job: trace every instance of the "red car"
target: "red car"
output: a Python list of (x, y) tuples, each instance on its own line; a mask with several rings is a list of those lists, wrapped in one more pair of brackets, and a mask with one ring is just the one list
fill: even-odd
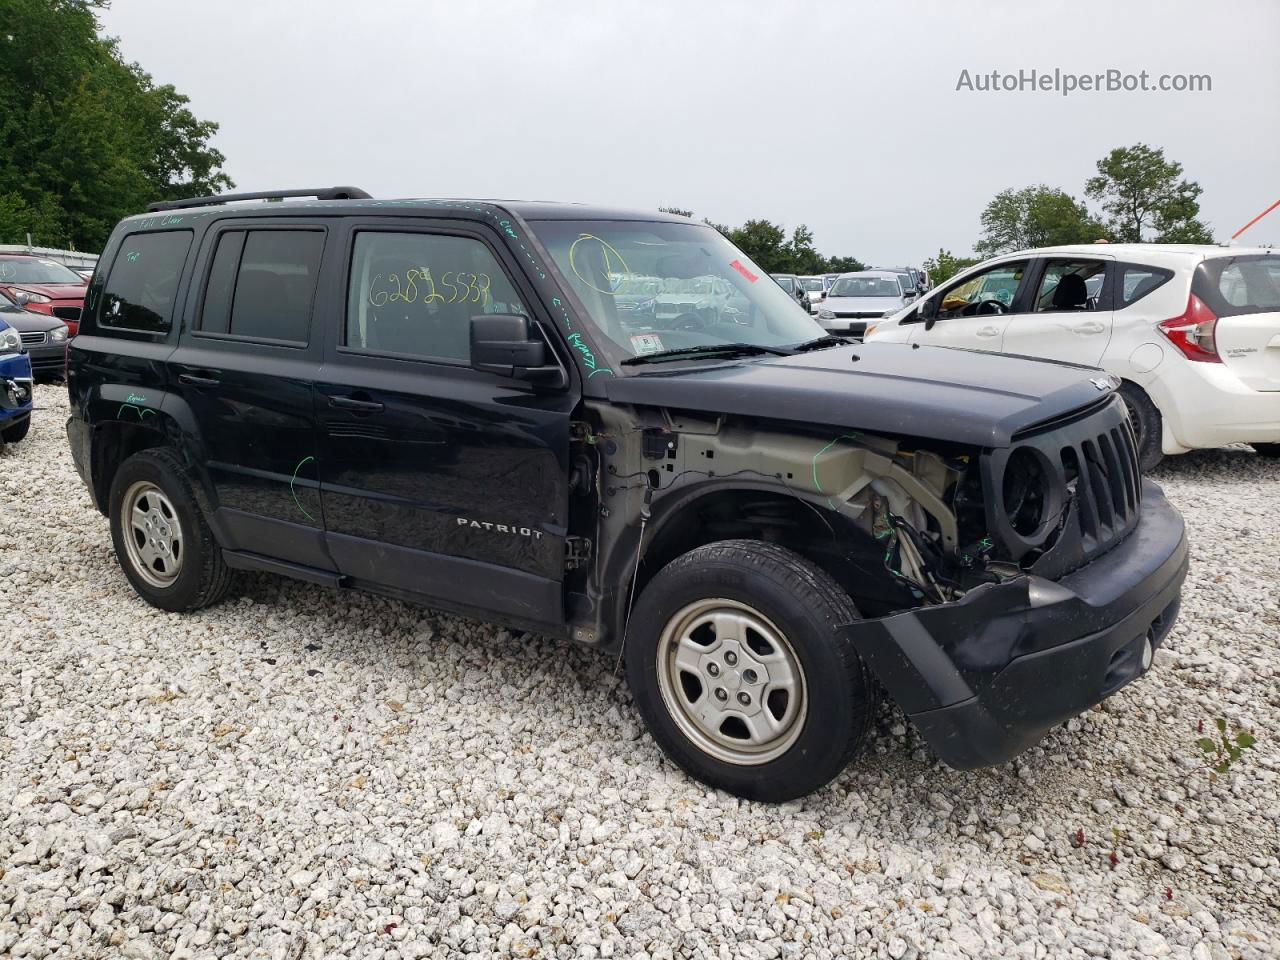
[(1, 253), (0, 258), (0, 289), (29, 311), (57, 317), (67, 324), (69, 336), (74, 336), (77, 332), (88, 283), (83, 277), (57, 261), (33, 254)]

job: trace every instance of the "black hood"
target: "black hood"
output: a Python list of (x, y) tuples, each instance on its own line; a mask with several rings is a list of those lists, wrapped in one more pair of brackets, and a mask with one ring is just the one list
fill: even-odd
[(698, 368), (656, 368), (641, 375), (610, 379), (604, 386), (611, 402), (759, 417), (958, 442), (983, 447), (1006, 447), (1015, 432), (1094, 403), (1113, 389), (1104, 373), (1078, 365), (957, 349), (876, 342), (807, 353)]
[(56, 317), (28, 311), (0, 311), (0, 319), (20, 332), (47, 332), (63, 325), (64, 321)]

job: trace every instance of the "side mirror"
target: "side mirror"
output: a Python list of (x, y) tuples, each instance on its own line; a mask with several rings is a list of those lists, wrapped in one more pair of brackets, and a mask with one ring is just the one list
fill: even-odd
[(930, 299), (922, 302), (919, 308), (919, 316), (924, 320), (924, 329), (928, 331), (932, 330), (938, 319), (937, 313), (939, 300), (935, 299)]
[(550, 351), (529, 317), (519, 314), (473, 315), (470, 325), (470, 362), (473, 369), (506, 377), (544, 383), (553, 382), (563, 386), (563, 372), (556, 362), (548, 363)]

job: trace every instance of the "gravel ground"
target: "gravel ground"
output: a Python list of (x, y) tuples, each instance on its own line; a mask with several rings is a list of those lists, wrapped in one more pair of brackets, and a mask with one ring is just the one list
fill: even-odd
[[(962, 774), (941, 766), (896, 711), (886, 707), (871, 747), (833, 786), (801, 802), (765, 807), (707, 790), (672, 768), (649, 739), (607, 657), (386, 600), (251, 575), (223, 605), (189, 616), (166, 614), (140, 602), (116, 567), (105, 520), (91, 509), (64, 442), (65, 390), (42, 386), (32, 437), (0, 454), (0, 895), (0, 957), (413, 957), (470, 954), (558, 957), (1275, 957), (1280, 954), (1280, 509), (1280, 466), (1239, 447), (1171, 459), (1156, 475), (1190, 523), (1194, 557), (1181, 620), (1153, 672), (1006, 767)], [(1212, 778), (1194, 741), (1220, 717), (1255, 733), (1259, 741), (1223, 776)]]

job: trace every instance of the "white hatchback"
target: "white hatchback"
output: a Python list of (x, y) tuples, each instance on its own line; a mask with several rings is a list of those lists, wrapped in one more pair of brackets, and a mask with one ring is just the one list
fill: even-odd
[(1250, 443), (1263, 455), (1280, 456), (1280, 250), (1196, 245), (1112, 244), (1042, 248), (996, 257), (963, 272), (908, 308), (867, 328), (866, 339), (938, 345), (1023, 355), (1094, 366), (1118, 377), (1133, 420), (1144, 468), (1154, 466), (1163, 455), (1234, 442)]

